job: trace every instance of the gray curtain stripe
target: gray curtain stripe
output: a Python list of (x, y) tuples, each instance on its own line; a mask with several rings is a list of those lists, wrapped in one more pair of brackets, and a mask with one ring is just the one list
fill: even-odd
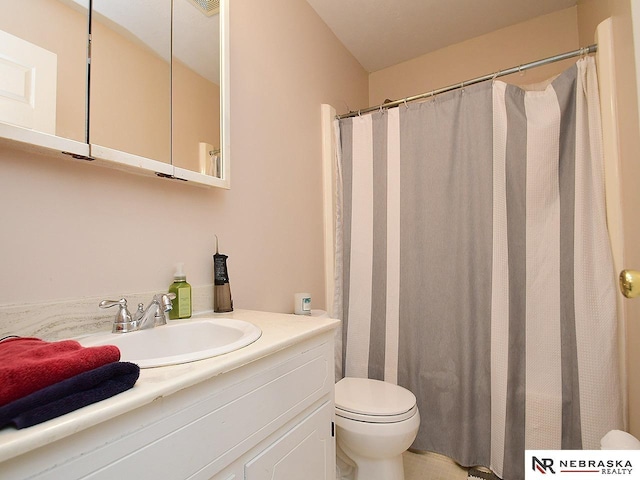
[(342, 372), (346, 372), (346, 357), (344, 350), (347, 343), (349, 300), (350, 285), (348, 280), (350, 276), (352, 206), (353, 152), (353, 128), (352, 119), (343, 119), (339, 121), (340, 129), (340, 133), (342, 157), (343, 193), (343, 275), (343, 310), (342, 340), (343, 350)]
[(526, 340), (525, 336), (526, 328), (526, 174), (527, 130), (524, 100), (524, 91), (517, 87), (508, 84), (505, 95), (507, 118), (506, 167), (506, 187), (509, 287), (509, 326), (506, 421), (504, 467), (504, 479), (521, 480), (523, 476), (525, 441)]
[(368, 376), (373, 379), (384, 380), (386, 332), (386, 298), (387, 276), (387, 123), (388, 115), (384, 113), (373, 113), (372, 117), (373, 139), (373, 231), (372, 292), (370, 342)]
[(555, 80), (552, 85), (556, 93), (561, 111), (559, 167), (560, 219), (560, 304), (562, 402), (562, 449), (582, 449), (582, 438), (580, 414), (580, 403), (575, 320), (574, 291), (574, 227), (575, 193), (576, 83), (577, 67), (574, 65)]
[(413, 448), (445, 454), (464, 465), (487, 465), (490, 461), (490, 351), (492, 240), (492, 108), (491, 82), (441, 96), (432, 101), (399, 107), (401, 168), (400, 177), (400, 306), (398, 382), (416, 394), (422, 424)]

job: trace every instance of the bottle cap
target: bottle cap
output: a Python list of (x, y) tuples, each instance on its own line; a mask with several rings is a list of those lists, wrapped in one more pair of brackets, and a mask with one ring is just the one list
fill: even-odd
[(186, 276), (183, 270), (184, 263), (181, 262), (176, 264), (176, 270), (174, 276), (174, 280), (177, 281), (186, 281)]

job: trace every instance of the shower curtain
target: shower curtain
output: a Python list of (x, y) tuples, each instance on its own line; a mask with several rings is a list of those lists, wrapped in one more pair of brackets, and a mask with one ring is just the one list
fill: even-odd
[(524, 479), (524, 449), (596, 449), (603, 434), (622, 425), (616, 334), (615, 278), (606, 226), (597, 80), (593, 58), (585, 58), (540, 89), (526, 90), (498, 81), (482, 83), (427, 100), (336, 122), (339, 189), (337, 251), (340, 291), (335, 294), (343, 315), (343, 375), (385, 380), (404, 386), (416, 394), (422, 424), (413, 448), (445, 454), (465, 466), (485, 465), (506, 480)]

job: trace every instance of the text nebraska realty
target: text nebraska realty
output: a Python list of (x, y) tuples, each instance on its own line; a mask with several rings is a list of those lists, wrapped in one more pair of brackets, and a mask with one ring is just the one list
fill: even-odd
[(631, 475), (633, 466), (630, 460), (586, 460), (582, 459), (580, 460), (559, 460), (559, 468), (561, 472), (579, 472), (587, 473), (587, 471), (597, 472), (603, 474), (614, 474)]

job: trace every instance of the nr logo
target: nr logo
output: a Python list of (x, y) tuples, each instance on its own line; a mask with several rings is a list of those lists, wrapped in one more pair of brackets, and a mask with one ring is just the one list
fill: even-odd
[(532, 469), (546, 475), (549, 471), (551, 474), (555, 474), (555, 471), (553, 469), (553, 459), (547, 458), (542, 458), (540, 459), (534, 456), (532, 458)]

